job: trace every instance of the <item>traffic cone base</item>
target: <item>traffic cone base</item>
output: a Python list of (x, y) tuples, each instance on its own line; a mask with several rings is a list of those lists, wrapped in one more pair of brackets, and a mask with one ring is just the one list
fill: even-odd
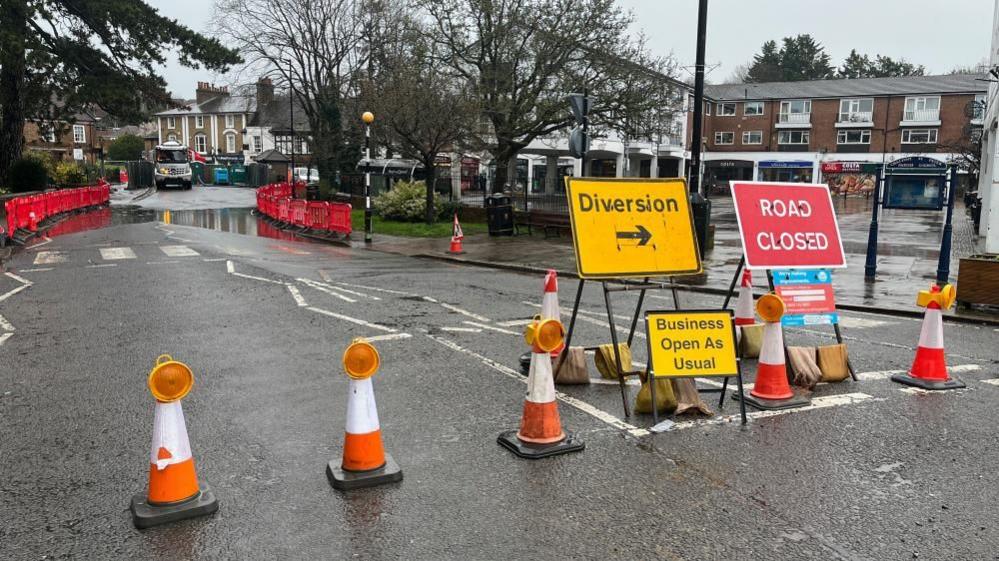
[(912, 386), (928, 390), (947, 390), (965, 388), (966, 384), (957, 378), (951, 377), (945, 380), (937, 380), (915, 377), (909, 373), (903, 374), (896, 374), (891, 377), (893, 381)]
[(787, 409), (808, 405), (811, 401), (807, 394), (793, 392), (787, 378), (782, 330), (779, 321), (765, 323), (763, 338), (754, 386), (749, 395), (735, 394), (734, 398), (761, 410)]
[(585, 443), (569, 431), (563, 431), (564, 438), (557, 442), (545, 444), (539, 444), (523, 441), (518, 437), (519, 430), (508, 430), (499, 435), (497, 442), (519, 457), (527, 459), (538, 459), (576, 451), (581, 451), (585, 449)]
[(375, 486), (383, 484), (402, 481), (403, 477), (402, 470), (389, 454), (384, 454), (385, 462), (381, 467), (366, 471), (354, 471), (342, 469), (343, 460), (333, 460), (328, 463), (326, 471), (329, 482), (336, 489), (344, 491)]
[(168, 504), (151, 504), (145, 492), (136, 494), (132, 498), (130, 508), (134, 525), (141, 529), (195, 517), (209, 515), (217, 511), (220, 504), (209, 486), (202, 481), (198, 481), (199, 491), (196, 495), (189, 499), (178, 503)]
[(737, 392), (733, 392), (732, 399), (737, 401), (744, 400), (746, 404), (761, 410), (774, 410), (795, 408), (805, 406), (810, 404), (811, 400), (809, 396), (803, 393), (796, 392), (792, 390), (792, 396), (786, 399), (774, 400), (757, 397), (750, 394), (744, 397)]
[(452, 239), (450, 243), (450, 247), (448, 251), (449, 254), (456, 255), (464, 254), (463, 245), (461, 239)]

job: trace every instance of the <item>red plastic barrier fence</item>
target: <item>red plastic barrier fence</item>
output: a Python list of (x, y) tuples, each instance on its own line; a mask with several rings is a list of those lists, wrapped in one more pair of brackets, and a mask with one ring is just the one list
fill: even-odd
[(46, 192), (41, 194), (18, 197), (9, 200), (4, 204), (7, 217), (7, 230), (12, 235), (17, 229), (25, 229), (34, 230), (39, 222), (49, 217), (83, 208), (105, 204), (109, 202), (110, 194), (110, 185), (102, 180), (98, 185), (71, 189), (65, 189)]
[(322, 202), (309, 202), (292, 198), (293, 186), (283, 182), (263, 186), (257, 190), (257, 205), (259, 212), (280, 222), (315, 230), (349, 234), (352, 230), (350, 216), (351, 204)]

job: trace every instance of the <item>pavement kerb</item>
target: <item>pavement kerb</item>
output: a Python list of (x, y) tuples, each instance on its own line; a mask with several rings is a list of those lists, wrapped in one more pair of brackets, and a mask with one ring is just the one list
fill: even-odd
[[(472, 266), (536, 274), (543, 274), (550, 269), (514, 263), (500, 263), (461, 258), (444, 255), (421, 253), (412, 256), (418, 258), (436, 260)], [(918, 319), (922, 319), (924, 314), (915, 310), (903, 310), (873, 306), (837, 303), (837, 308), (842, 310), (853, 311)], [(943, 321), (953, 323), (999, 327), (999, 318), (976, 317), (949, 315), (943, 315)], [(677, 289), (689, 292), (724, 296), (727, 291), (723, 289), (682, 284), (677, 283)], [(557, 273), (568, 278), (576, 278), (577, 271), (555, 269)], [(637, 281), (624, 281), (628, 283)]]

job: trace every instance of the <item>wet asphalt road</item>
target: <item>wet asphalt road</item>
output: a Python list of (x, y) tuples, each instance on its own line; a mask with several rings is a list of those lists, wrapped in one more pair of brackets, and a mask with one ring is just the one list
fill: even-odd
[[(535, 314), (542, 282), (533, 276), (392, 256), (363, 250), (227, 233), (205, 228), (117, 220), (107, 227), (53, 238), (16, 255), (0, 279), (0, 296), (32, 283), (0, 302), (0, 337), (9, 332), (0, 349), (0, 559), (531, 559), (545, 557), (584, 559), (991, 559), (999, 552), (996, 419), (999, 333), (988, 327), (947, 325), (948, 360), (969, 388), (930, 395), (914, 394), (887, 380), (886, 370), (907, 369), (918, 337), (919, 321), (855, 313), (845, 314), (851, 357), (864, 380), (817, 387), (812, 410), (753, 418), (745, 429), (726, 419), (694, 420), (666, 433), (649, 434), (650, 416), (623, 417), (618, 389), (607, 385), (559, 388), (582, 404), (559, 403), (563, 422), (587, 442), (582, 453), (533, 462), (517, 459), (494, 442), (498, 432), (517, 427), (525, 385), (511, 370), (525, 347), (515, 322)], [(198, 469), (222, 502), (217, 515), (144, 531), (134, 530), (127, 510), (129, 497), (145, 487), (153, 405), (144, 378), (161, 352), (191, 364), (197, 381), (184, 406)], [(384, 364), (374, 381), (386, 447), (404, 469), (403, 483), (344, 495), (330, 488), (323, 472), (326, 462), (339, 456), (346, 406), (340, 355), (353, 336), (392, 336), (377, 343)], [(607, 342), (599, 292), (587, 289), (577, 343)], [(828, 343), (832, 335), (820, 329), (786, 333), (791, 344)], [(721, 298), (681, 293), (685, 307), (718, 307)], [(576, 282), (561, 279), (562, 310), (567, 313)], [(621, 294), (615, 300), (622, 315), (635, 295)], [(649, 308), (669, 308), (673, 302), (656, 295)], [(638, 339), (635, 360), (646, 358)], [(731, 401), (722, 413), (738, 412)]]

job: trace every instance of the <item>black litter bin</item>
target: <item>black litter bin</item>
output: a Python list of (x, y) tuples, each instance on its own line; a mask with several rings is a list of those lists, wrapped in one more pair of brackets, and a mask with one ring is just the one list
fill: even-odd
[(514, 221), (512, 201), (510, 196), (500, 193), (496, 193), (485, 198), (487, 223), (489, 235), (494, 236), (502, 236), (500, 235), (512, 236), (514, 232)]
[(708, 226), (710, 222), (711, 205), (711, 201), (698, 193), (694, 193), (690, 195), (690, 201), (694, 224), (695, 233), (697, 237), (699, 251), (702, 258), (704, 256), (708, 240)]

